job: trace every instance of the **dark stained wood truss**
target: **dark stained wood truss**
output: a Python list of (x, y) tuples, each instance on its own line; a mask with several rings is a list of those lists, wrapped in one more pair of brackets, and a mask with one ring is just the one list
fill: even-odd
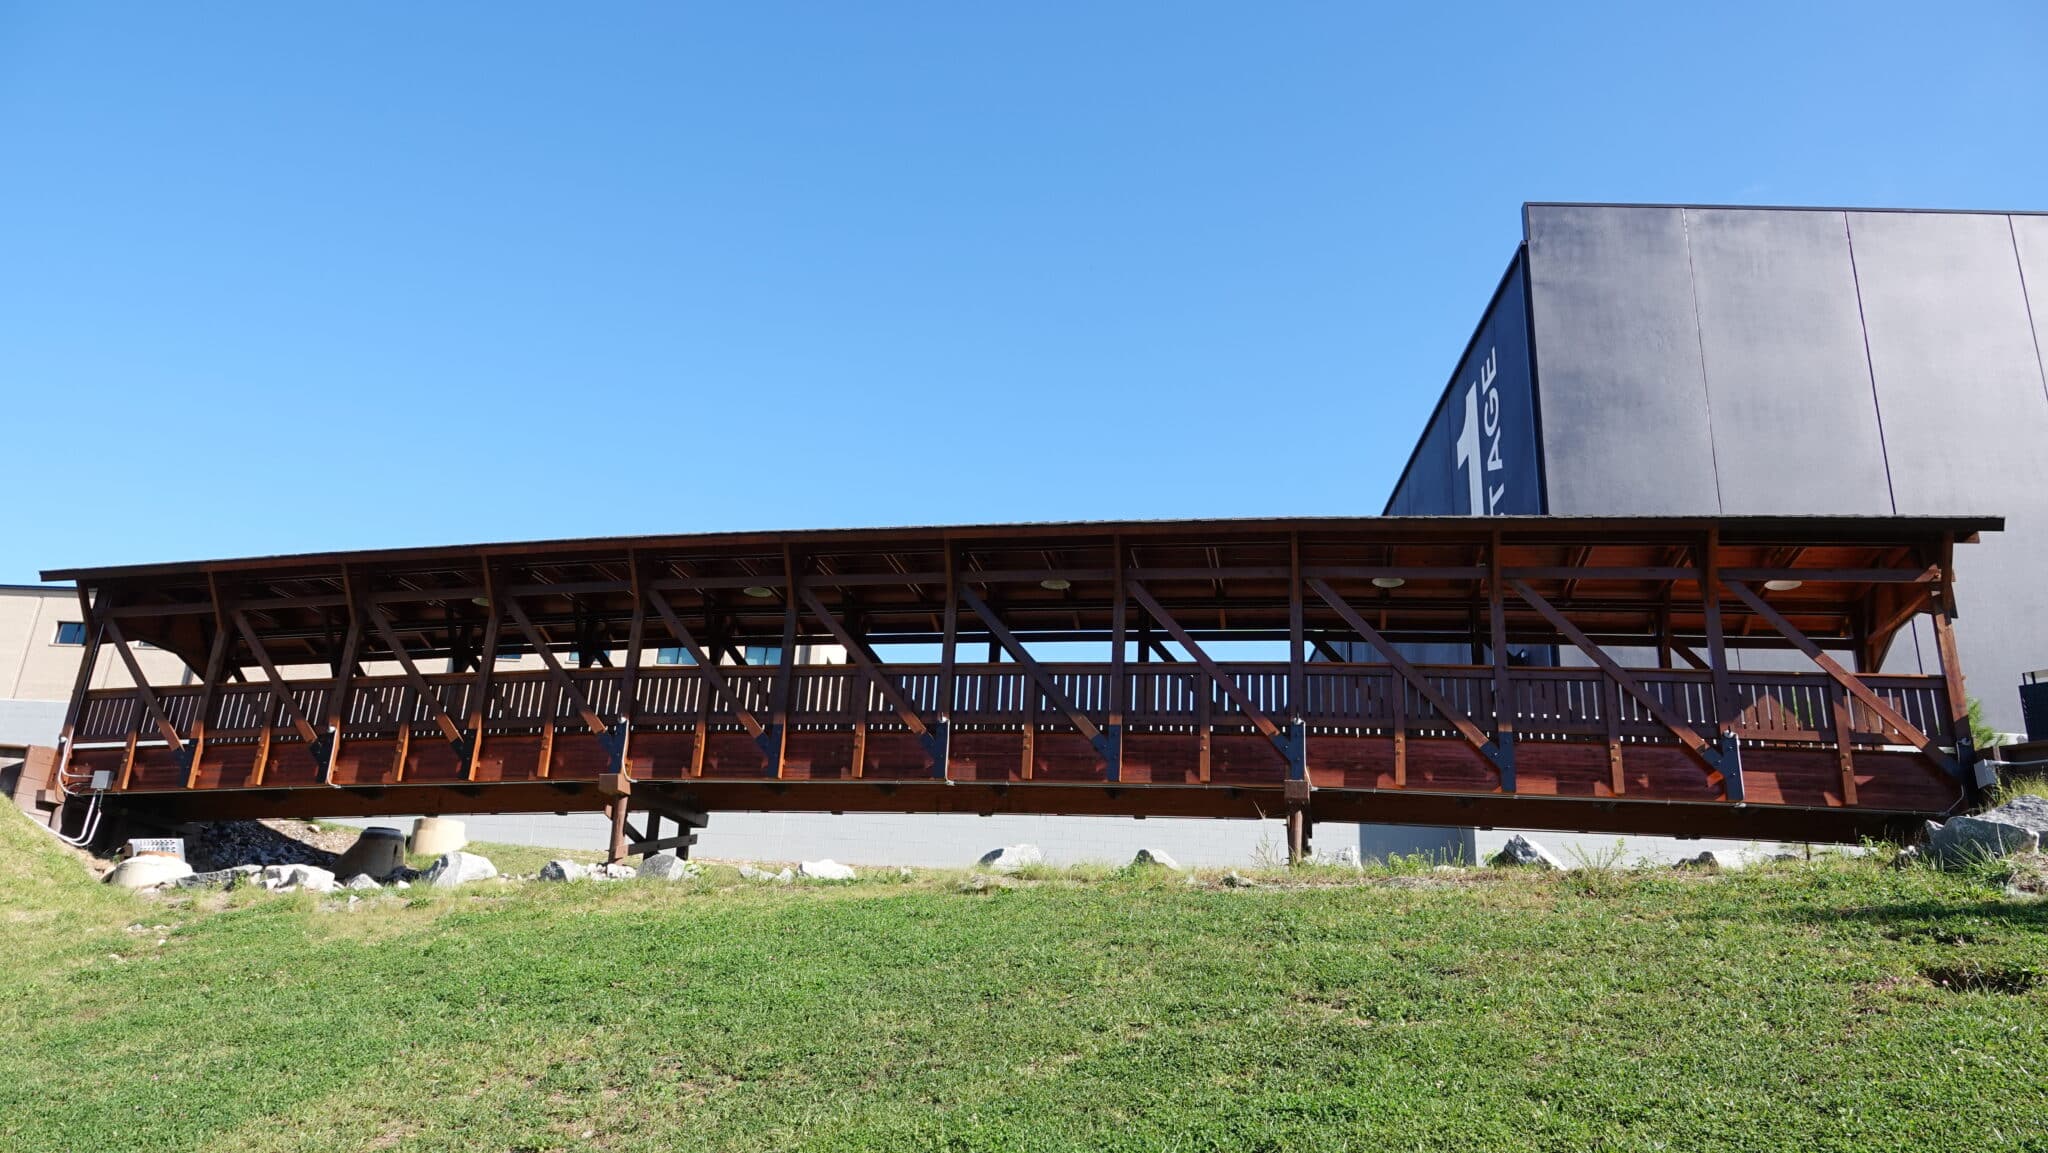
[[(1757, 808), (1807, 814), (1811, 836), (1853, 835), (1908, 815), (1945, 812), (1978, 788), (1952, 637), (1954, 546), (2000, 524), (1985, 518), (1509, 518), (1156, 522), (770, 533), (476, 546), (49, 572), (79, 583), (95, 654), (109, 646), (138, 681), (132, 641), (168, 648), (199, 674), (195, 684), (76, 692), (64, 734), (67, 781), (104, 767), (125, 801), (188, 814), (235, 810), (259, 789), (275, 811), (346, 812), (403, 788), (414, 811), (614, 808), (629, 794), (690, 814), (726, 807), (1020, 811), (1360, 814), (1363, 820), (1439, 820), (1453, 803), (1468, 823), (1673, 831), (1756, 830), (1782, 817), (1740, 817)], [(1933, 618), (1944, 668), (1939, 675), (1880, 673), (1894, 636), (1920, 615)], [(1755, 649), (1803, 655), (1812, 672), (1745, 672), (1730, 655)], [(1099, 644), (1094, 663), (1047, 660), (1044, 645)], [(541, 670), (502, 668), (504, 654), (538, 654)], [(799, 651), (844, 652), (846, 664), (801, 663)], [(766, 666), (744, 663), (750, 645), (778, 653)], [(685, 663), (652, 662), (649, 649), (680, 649)]]

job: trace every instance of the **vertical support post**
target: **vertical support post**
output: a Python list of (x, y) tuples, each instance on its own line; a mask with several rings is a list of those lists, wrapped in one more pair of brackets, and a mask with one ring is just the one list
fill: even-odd
[[(398, 723), (395, 737), (392, 776), (393, 782), (402, 782), (405, 777), (414, 716), (417, 703), (415, 691), (409, 682), (401, 689), (397, 718)], [(552, 732), (552, 725), (545, 731)]]
[(1407, 697), (1408, 687), (1404, 678), (1390, 671), (1386, 675), (1391, 722), (1393, 747), (1394, 782), (1395, 788), (1405, 788), (1407, 783)]
[(1120, 782), (1128, 680), (1126, 664), (1128, 633), (1128, 600), (1126, 586), (1126, 558), (1121, 535), (1112, 537), (1113, 565), (1109, 707), (1106, 726), (1103, 731), (1107, 781), (1114, 783)]
[(1192, 680), (1195, 693), (1196, 721), (1198, 736), (1198, 776), (1202, 784), (1210, 783), (1212, 776), (1212, 748), (1213, 744), (1212, 703), (1215, 688), (1206, 671), (1198, 666)]
[(958, 640), (959, 585), (955, 550), (951, 541), (945, 543), (944, 565), (946, 594), (943, 616), (941, 668), (938, 686), (938, 713), (935, 736), (940, 755), (934, 758), (932, 773), (935, 779), (948, 780), (950, 769), (950, 737), (952, 716), (956, 699), (956, 675)]
[[(692, 749), (690, 777), (702, 777), (711, 725), (713, 687), (710, 677), (705, 674), (700, 666), (698, 674), (699, 711)], [(725, 627), (715, 613), (715, 604), (709, 590), (703, 594), (704, 601), (706, 645), (704, 651), (704, 662), (713, 663), (718, 661), (725, 642)]]
[(1709, 528), (1700, 557), (1700, 586), (1716, 721), (1718, 751), (1725, 795), (1730, 801), (1741, 802), (1746, 798), (1736, 726), (1740, 712), (1730, 680), (1721, 609), (1718, 528)]
[(1305, 625), (1300, 538), (1297, 532), (1290, 536), (1288, 722), (1287, 743), (1289, 780), (1302, 782), (1304, 793), (1310, 786), (1306, 754), (1306, 714), (1308, 708)]
[(772, 696), (772, 718), (767, 732), (759, 739), (768, 755), (770, 775), (780, 779), (784, 774), (796, 650), (798, 603), (795, 567), (791, 550), (785, 545), (785, 584), (784, 611), (779, 658)]
[(1828, 684), (1830, 711), (1843, 804), (1851, 807), (1858, 804), (1857, 784), (1854, 773), (1852, 707), (1847, 691), (1843, 686), (1830, 680)]
[(641, 566), (636, 552), (629, 550), (628, 555), (629, 582), (633, 605), (622, 679), (620, 717), (622, 724), (629, 729), (636, 724), (639, 716), (638, 686), (644, 649), (646, 618), (646, 604)]
[(607, 859), (609, 864), (622, 864), (626, 857), (626, 821), (629, 803), (629, 795), (622, 793), (613, 797), (609, 803), (608, 808), (611, 824)]
[[(343, 731), (350, 715), (350, 705), (363, 637), (363, 630), (352, 603), (347, 606), (350, 617), (329, 699), (319, 744), (324, 744), (324, 748), (315, 748), (315, 758), (320, 763), (319, 780), (331, 785), (343, 744)], [(199, 715), (201, 725), (211, 708), (211, 702), (218, 675), (215, 665), (224, 649), (217, 641), (215, 654), (211, 658)], [(201, 749), (195, 748), (192, 774), (196, 777)], [(204, 732), (202, 727), (195, 742), (203, 746)]]
[[(203, 675), (201, 696), (195, 711), (189, 763), (184, 787), (197, 787), (201, 774), (210, 721), (215, 710), (227, 652), (233, 643), (233, 633), (217, 629), (211, 641), (208, 662)], [(320, 777), (323, 782), (331, 781), (332, 763), (339, 750), (339, 724), (331, 718), (329, 726), (332, 733), (327, 766)], [(337, 709), (346, 709), (347, 681), (338, 684), (330, 705), (330, 715)], [(360, 631), (350, 634), (357, 643), (360, 639)]]
[(1603, 675), (1601, 679), (1601, 711), (1603, 715), (1611, 791), (1616, 797), (1625, 794), (1625, 770), (1620, 729), (1621, 692), (1618, 683), (1612, 678)]
[(484, 730), (488, 712), (501, 624), (504, 613), (496, 597), (494, 573), (486, 557), (482, 562), (482, 579), (489, 617), (485, 626), (477, 661), (477, 675), (466, 720), (470, 756), (463, 772), (468, 779), (475, 780), (485, 740)]
[(1932, 621), (1946, 696), (1947, 713), (1953, 735), (1956, 763), (1966, 794), (1973, 802), (1981, 800), (1986, 782), (1979, 780), (1977, 754), (1969, 716), (1969, 703), (1953, 627), (1956, 610), (1953, 587), (1953, 537), (1951, 533), (1943, 541), (1940, 570)]
[(1299, 864), (1309, 859), (1312, 825), (1307, 807), (1294, 807), (1287, 810), (1288, 852), (1290, 865)]
[(1037, 721), (1037, 706), (1040, 694), (1037, 686), (1026, 672), (1018, 676), (1021, 684), (1022, 704), (1021, 778), (1028, 781), (1033, 779), (1035, 772)]
[(1489, 562), (1488, 607), (1490, 622), (1490, 644), (1494, 677), (1494, 743), (1503, 793), (1516, 792), (1515, 755), (1515, 700), (1509, 674), (1506, 624), (1504, 603), (1505, 581), (1502, 535), (1497, 529), (1491, 536)]
[(65, 716), (60, 736), (61, 754), (54, 779), (61, 785), (70, 762), (74, 735), (95, 670), (99, 650), (104, 638), (104, 621), (95, 613), (90, 590), (81, 581), (77, 588), (77, 595), (88, 639)]

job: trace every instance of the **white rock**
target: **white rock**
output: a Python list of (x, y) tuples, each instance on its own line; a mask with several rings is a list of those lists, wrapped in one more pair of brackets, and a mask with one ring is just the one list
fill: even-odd
[(835, 881), (850, 881), (856, 879), (857, 873), (850, 867), (828, 859), (801, 862), (798, 868), (798, 875), (809, 879)]
[(978, 864), (993, 871), (1003, 873), (1014, 873), (1026, 867), (1043, 863), (1043, 854), (1037, 846), (1025, 843), (992, 850), (979, 858)]
[(187, 862), (173, 857), (153, 855), (141, 855), (121, 861), (104, 878), (105, 882), (121, 888), (134, 890), (174, 883), (194, 875), (194, 870)]
[(556, 881), (563, 882), (581, 880), (589, 876), (589, 868), (575, 860), (557, 859), (548, 862), (539, 870), (538, 879), (542, 881)]
[(1181, 867), (1173, 858), (1162, 850), (1141, 847), (1135, 854), (1131, 862), (1133, 866), (1156, 866), (1175, 871), (1180, 871)]
[(452, 888), (463, 884), (495, 878), (499, 872), (487, 857), (462, 851), (443, 854), (420, 878), (423, 883), (435, 888)]
[(588, 877), (597, 880), (618, 880), (635, 878), (638, 874), (634, 867), (620, 863), (606, 863), (590, 867)]
[(412, 886), (409, 881), (402, 879), (392, 882), (392, 888), (397, 889), (408, 889)]
[(1248, 888), (1257, 887), (1257, 882), (1240, 874), (1235, 870), (1230, 870), (1225, 873), (1222, 879), (1223, 886), (1234, 888)]
[(263, 888), (280, 892), (298, 890), (314, 892), (329, 892), (337, 889), (337, 880), (331, 871), (316, 866), (301, 864), (265, 866), (258, 878), (258, 884)]
[(1564, 865), (1546, 849), (1518, 834), (1510, 838), (1490, 861), (1493, 865), (1504, 866), (1532, 867), (1549, 870), (1562, 870)]
[(671, 850), (646, 856), (637, 870), (639, 878), (675, 881), (693, 878), (701, 874), (701, 868), (696, 863), (682, 859)]
[(343, 888), (351, 890), (376, 890), (381, 888), (379, 881), (367, 874), (358, 874), (347, 879), (343, 884)]
[(1943, 864), (1952, 866), (1990, 858), (2000, 858), (2023, 852), (2032, 852), (2040, 848), (2041, 834), (2033, 829), (1986, 814), (1974, 817), (1965, 816), (1952, 819), (1931, 835), (1928, 849), (1930, 854)]

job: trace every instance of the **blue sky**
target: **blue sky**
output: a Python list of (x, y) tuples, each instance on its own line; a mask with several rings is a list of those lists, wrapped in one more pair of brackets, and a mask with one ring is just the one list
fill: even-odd
[(2039, 5), (1506, 6), (1383, 12), (1365, 4), (1153, 5), (31, 5), (0, 3), (0, 406), (12, 492), (0, 505), (0, 581), (31, 581), (41, 567), (470, 541), (728, 529), (1085, 518), (1376, 513), (1516, 242), (1525, 199), (2048, 208), (2048, 19)]

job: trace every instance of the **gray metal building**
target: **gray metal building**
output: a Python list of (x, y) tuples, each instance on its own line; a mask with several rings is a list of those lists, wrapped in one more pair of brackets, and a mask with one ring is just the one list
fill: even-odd
[[(2048, 441), (2048, 214), (1676, 206), (1526, 204), (1523, 240), (1387, 506), (1388, 513), (1698, 514), (1865, 513), (2005, 515), (2008, 529), (1972, 549), (1957, 590), (1963, 667), (1994, 726), (2018, 732), (2020, 674), (2048, 664), (2041, 581), (2048, 564), (2048, 491), (2035, 458)], [(1910, 672), (1936, 669), (1931, 635), (1895, 644), (1887, 664)]]

